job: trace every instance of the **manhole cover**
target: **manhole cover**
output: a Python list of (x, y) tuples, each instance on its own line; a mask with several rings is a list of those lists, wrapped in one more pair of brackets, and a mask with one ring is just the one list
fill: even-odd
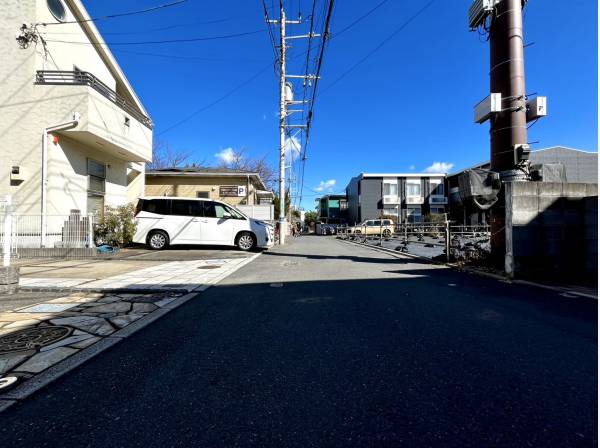
[(21, 351), (34, 349), (57, 342), (67, 336), (72, 332), (72, 328), (59, 326), (44, 326), (20, 330), (0, 337), (0, 354), (7, 352)]
[(217, 269), (221, 267), (220, 265), (204, 265), (206, 266), (201, 266), (197, 268), (199, 269)]

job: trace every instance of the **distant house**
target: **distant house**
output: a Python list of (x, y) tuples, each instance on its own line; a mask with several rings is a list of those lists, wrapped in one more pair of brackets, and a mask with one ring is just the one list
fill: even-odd
[[(531, 152), (529, 160), (531, 164), (560, 163), (565, 167), (566, 178), (568, 183), (598, 183), (598, 153), (585, 151), (561, 146), (555, 146)], [(449, 211), (451, 220), (467, 225), (484, 224), (488, 223), (488, 212), (479, 209), (472, 203), (463, 204), (459, 195), (458, 177), (466, 170), (462, 170), (448, 175), (449, 199)], [(490, 170), (490, 162), (484, 162), (467, 168)]]
[(347, 222), (348, 211), (348, 207), (346, 195), (327, 195), (318, 199), (318, 221), (329, 224), (339, 224)]
[(413, 173), (362, 173), (352, 179), (346, 188), (346, 193), (348, 204), (348, 222), (352, 224), (368, 219), (384, 216), (394, 217), (395, 221), (406, 222), (420, 222), (428, 215), (437, 215), (445, 213), (447, 201), (445, 178), (445, 174)]
[[(144, 189), (144, 166), (152, 157), (152, 122), (146, 110), (80, 0), (31, 0), (9, 2), (0, 18), (2, 61), (0, 65), (0, 133), (2, 140), (0, 151), (0, 197), (10, 196), (17, 214), (68, 215), (74, 209), (83, 214), (101, 212), (105, 206), (126, 204), (140, 196)], [(48, 33), (41, 37), (30, 27), (21, 33), (20, 42), (15, 39), (23, 24), (38, 24), (37, 29)]]
[(188, 168), (169, 168), (146, 171), (145, 194), (149, 196), (171, 196), (197, 198), (205, 198), (221, 200), (234, 206), (243, 205), (270, 205), (273, 201), (273, 193), (268, 191), (259, 174), (255, 172), (222, 168), (186, 167)]

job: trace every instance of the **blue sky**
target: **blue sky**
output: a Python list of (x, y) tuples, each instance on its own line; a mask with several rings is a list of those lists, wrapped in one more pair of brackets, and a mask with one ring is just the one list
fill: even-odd
[[(488, 125), (475, 125), (472, 120), (472, 106), (488, 94), (488, 45), (466, 29), (466, 14), (470, 0), (439, 0), (360, 66), (318, 98), (306, 166), (303, 207), (313, 208), (313, 199), (323, 191), (342, 192), (350, 178), (360, 172), (421, 172), (436, 162), (453, 165), (452, 171), (489, 158)], [(193, 152), (195, 158), (216, 165), (216, 154), (228, 148), (243, 148), (254, 157), (266, 155), (276, 166), (278, 145), (277, 115), (278, 107), (278, 85), (273, 69), (264, 67), (273, 62), (273, 53), (267, 32), (226, 40), (188, 43), (112, 46), (114, 53), (155, 122), (155, 135), (178, 149)], [(536, 149), (558, 144), (597, 152), (597, 2), (593, 0), (530, 0), (525, 9), (525, 41), (534, 44), (526, 48), (527, 92), (548, 96), (549, 116), (530, 128), (529, 139)], [(156, 12), (97, 22), (107, 42), (140, 41), (208, 36), (266, 30), (260, 0), (221, 0), (217, 2), (190, 0), (185, 4)], [(370, 51), (427, 2), (423, 0), (390, 0), (362, 22), (332, 41), (326, 49), (320, 89), (324, 88)], [(381, 1), (337, 0), (331, 28), (333, 35)], [(93, 17), (157, 5), (163, 0), (86, 0), (86, 6)], [(216, 100), (263, 69), (262, 73), (223, 101), (174, 128), (169, 127)], [(308, 17), (311, 0), (289, 0), (288, 10), (295, 16), (299, 6)], [(292, 59), (287, 70), (292, 73), (303, 72), (303, 58)], [(291, 57), (305, 49), (300, 41), (290, 51)], [(290, 33), (306, 33), (306, 26), (293, 26)]]

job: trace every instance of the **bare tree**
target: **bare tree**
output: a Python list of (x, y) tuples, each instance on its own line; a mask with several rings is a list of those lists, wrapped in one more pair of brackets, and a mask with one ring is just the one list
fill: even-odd
[(174, 167), (178, 167), (201, 166), (204, 162), (190, 161), (192, 154), (187, 151), (173, 149), (169, 143), (163, 140), (155, 139), (153, 142), (153, 161), (147, 164), (147, 169), (152, 170)]
[(241, 148), (237, 150), (234, 150), (232, 156), (227, 160), (223, 160), (220, 165), (220, 167), (231, 169), (240, 170), (258, 173), (263, 182), (268, 189), (272, 189), (273, 186), (276, 180), (275, 171), (272, 166), (268, 163), (266, 155), (264, 157), (255, 159), (247, 156), (245, 148)]

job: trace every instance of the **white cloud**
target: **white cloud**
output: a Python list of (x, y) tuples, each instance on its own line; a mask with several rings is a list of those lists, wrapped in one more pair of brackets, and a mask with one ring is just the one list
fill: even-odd
[(409, 168), (410, 171), (415, 170), (416, 166), (414, 165), (410, 165)]
[(285, 155), (286, 161), (292, 161), (297, 159), (300, 154), (301, 150), (301, 144), (298, 138), (294, 136), (286, 138), (285, 145)]
[(448, 173), (452, 169), (454, 165), (453, 163), (443, 162), (434, 162), (431, 166), (427, 167), (424, 171), (426, 173)]
[(313, 188), (313, 191), (318, 192), (322, 192), (324, 191), (329, 192), (333, 192), (333, 188), (336, 184), (336, 180), (334, 179), (329, 179), (331, 180), (322, 181), (320, 182), (318, 187)]
[(213, 155), (218, 159), (223, 163), (228, 164), (229, 164), (233, 162), (235, 158), (235, 152), (232, 147), (228, 147)]

